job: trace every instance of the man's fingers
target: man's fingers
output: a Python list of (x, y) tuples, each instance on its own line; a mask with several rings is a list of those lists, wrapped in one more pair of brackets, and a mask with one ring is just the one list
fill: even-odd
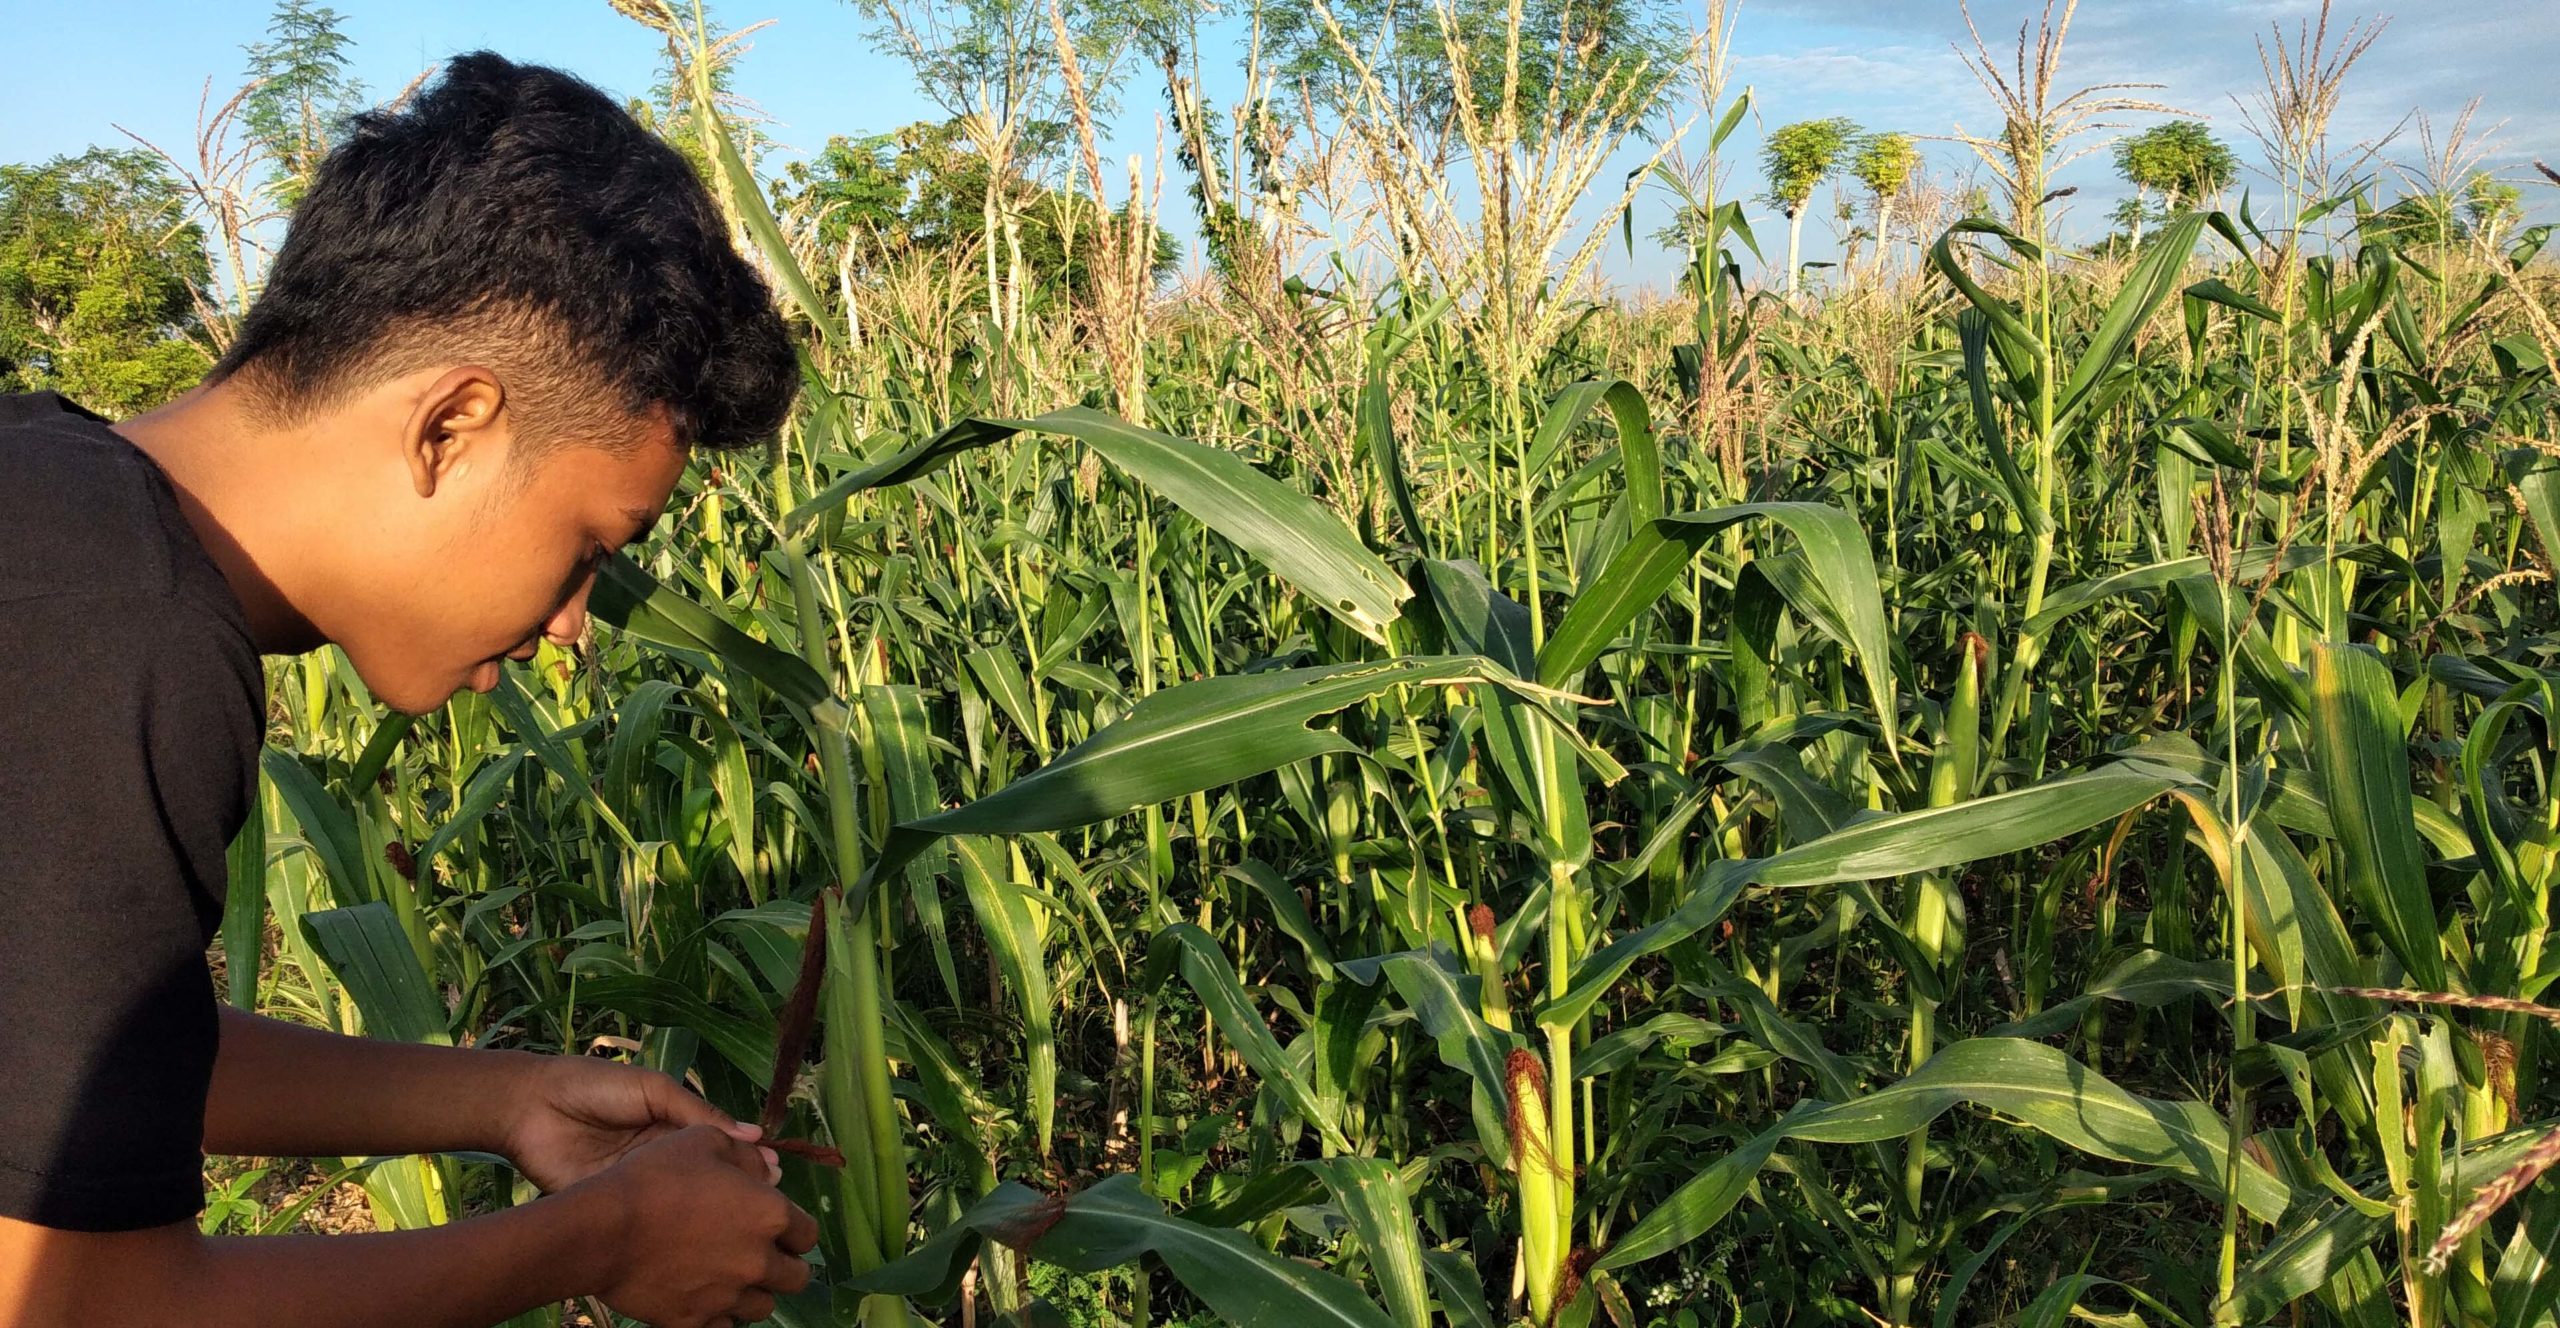
[(714, 1142), (714, 1150), (719, 1157), (743, 1172), (768, 1183), (774, 1180), (778, 1167), (770, 1158), (770, 1151), (715, 1126), (696, 1126), (688, 1130), (698, 1130)]
[(818, 1226), (813, 1217), (794, 1203), (790, 1208), (789, 1221), (784, 1233), (777, 1243), (780, 1248), (795, 1256), (804, 1255), (816, 1245), (819, 1234)]
[(736, 1323), (743, 1325), (757, 1322), (770, 1318), (775, 1308), (774, 1296), (762, 1290), (750, 1290), (743, 1295), (732, 1311), (732, 1316)]
[(658, 1119), (679, 1126), (712, 1125), (740, 1139), (753, 1139), (760, 1136), (760, 1127), (739, 1123), (723, 1111), (691, 1091), (673, 1077), (652, 1073), (645, 1091), (652, 1114)]
[(767, 1272), (760, 1285), (773, 1292), (784, 1294), (795, 1293), (804, 1288), (812, 1279), (812, 1268), (805, 1259), (776, 1252), (769, 1257)]

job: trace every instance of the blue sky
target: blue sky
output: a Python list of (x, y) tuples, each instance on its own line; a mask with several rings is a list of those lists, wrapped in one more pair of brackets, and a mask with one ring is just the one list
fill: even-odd
[[(0, 6), (15, 56), (11, 78), (0, 85), (0, 161), (26, 161), (123, 140), (119, 125), (186, 155), (208, 76), (216, 104), (240, 83), (243, 45), (262, 36), (268, 7), (257, 0), (103, 0), (82, 4), (7, 0)], [(1756, 116), (1728, 145), (1742, 149), (1728, 191), (1759, 189), (1750, 161), (1763, 130), (1798, 119), (1843, 114), (1870, 126), (1927, 135), (1997, 124), (1988, 100), (1949, 46), (1965, 34), (1955, 0), (1741, 0), (1733, 79), (1754, 89)], [(2531, 156), (2560, 161), (2560, 0), (2441, 0), (2395, 21), (2351, 76), (2332, 134), (2340, 148), (2403, 128), (2385, 157), (2415, 165), (2422, 149), (2410, 111), (2427, 111), (2439, 141), (2471, 98), (2483, 99), (2472, 129), (2492, 146), (2483, 165), (2522, 184), (2536, 220), (2560, 220), (2560, 191), (2528, 179)], [(480, 47), (570, 69), (618, 94), (644, 94), (655, 78), (656, 38), (595, 0), (337, 0), (367, 90), (386, 97), (448, 53)], [(2235, 100), (2261, 84), (2255, 37), (2316, 15), (2317, 0), (2083, 0), (2064, 62), (2069, 84), (2122, 81), (2164, 83), (2144, 96), (2208, 116), (2213, 130), (2254, 160)], [(843, 0), (724, 0), (719, 15), (732, 24), (773, 17), (741, 64), (735, 86), (774, 119), (769, 131), (788, 149), (811, 150), (829, 134), (881, 131), (934, 114), (898, 61), (873, 49), (863, 19)], [(1635, 257), (1612, 241), (1605, 271), (1624, 287), (1662, 285), (1671, 263), (1642, 238), (1668, 216), (1668, 199), (1650, 195), (1639, 203)], [(2082, 186), (2067, 223), (2094, 232), (2121, 191), (2101, 152), (2067, 170), (2058, 182)], [(1142, 78), (1127, 87), (1114, 155), (1152, 151), (1161, 89)], [(1208, 54), (1213, 103), (1232, 98), (1243, 28), (1233, 18), (1210, 32), (1230, 44)], [(1996, 50), (2005, 50), (2031, 0), (1981, 0), (1975, 18)], [(1819, 204), (1804, 226), (1808, 260), (1835, 256), (1827, 208)], [(1953, 143), (1926, 143), (1931, 164), (1949, 174), (1969, 168), (1969, 154)], [(1765, 207), (1754, 216), (1773, 257), (1783, 244), (1783, 223)], [(2359, 11), (2342, 3), (2336, 23)]]

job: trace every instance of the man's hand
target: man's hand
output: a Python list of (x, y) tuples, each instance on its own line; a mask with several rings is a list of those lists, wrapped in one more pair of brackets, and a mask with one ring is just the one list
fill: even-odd
[[(598, 1059), (564, 1056), (532, 1060), (500, 1150), (545, 1193), (557, 1192), (598, 1174), (646, 1143), (691, 1127), (711, 1127), (743, 1145), (754, 1145), (761, 1135), (757, 1125), (739, 1123), (661, 1072)], [(778, 1160), (770, 1149), (758, 1149), (768, 1183), (779, 1178)]]
[(714, 1125), (694, 1125), (635, 1145), (624, 1160), (571, 1190), (564, 1201), (594, 1196), (625, 1225), (611, 1245), (600, 1296), (611, 1309), (662, 1328), (728, 1328), (770, 1317), (777, 1296), (802, 1290), (812, 1277), (804, 1256), (817, 1243), (818, 1229), (812, 1218), (772, 1187), (772, 1154)]
[(0, 1216), (0, 1328), (62, 1328), (66, 1325), (187, 1325), (191, 1328), (379, 1328), (483, 1328), (535, 1307), (589, 1294), (661, 1328), (728, 1328), (770, 1316), (776, 1296), (800, 1291), (812, 1278), (803, 1254), (817, 1242), (817, 1225), (767, 1181), (769, 1165), (757, 1147), (715, 1126), (697, 1125), (638, 1144), (622, 1161), (555, 1196), (439, 1227), (339, 1236), (204, 1237), (190, 1220), (141, 1231), (100, 1233), (54, 1230)]

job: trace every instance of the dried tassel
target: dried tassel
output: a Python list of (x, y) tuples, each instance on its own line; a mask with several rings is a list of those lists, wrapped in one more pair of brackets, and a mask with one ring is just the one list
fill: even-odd
[(813, 899), (799, 974), (778, 1022), (775, 1050), (775, 1061), (760, 1122), (767, 1137), (777, 1133), (787, 1115), (790, 1093), (814, 1027), (817, 1002), (825, 968), (825, 909), (829, 895), (839, 893), (831, 888)]

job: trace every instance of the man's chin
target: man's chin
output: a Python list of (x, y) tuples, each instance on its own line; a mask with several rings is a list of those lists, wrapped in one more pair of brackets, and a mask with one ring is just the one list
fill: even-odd
[(454, 696), (465, 690), (484, 694), (495, 689), (501, 679), (498, 665), (482, 664), (471, 669), (459, 679), (436, 684), (409, 686), (376, 687), (373, 692), (376, 700), (393, 711), (410, 716), (425, 716), (439, 710)]

